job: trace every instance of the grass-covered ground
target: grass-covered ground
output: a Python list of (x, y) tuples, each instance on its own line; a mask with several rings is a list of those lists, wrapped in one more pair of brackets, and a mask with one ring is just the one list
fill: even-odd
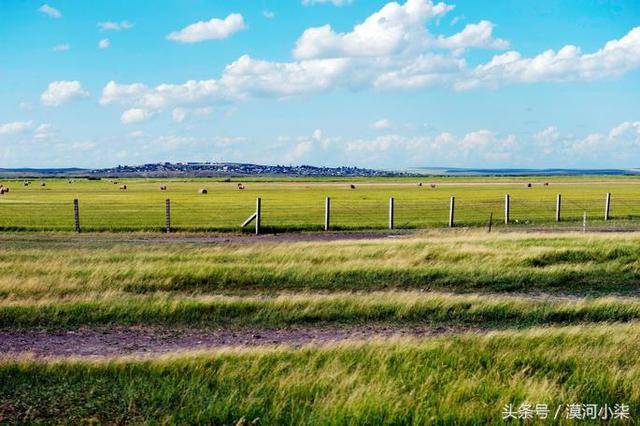
[[(255, 209), (255, 197), (261, 197), (263, 206), (263, 225), (266, 231), (307, 230), (320, 230), (324, 222), (324, 197), (332, 198), (332, 227), (339, 230), (385, 228), (388, 223), (388, 197), (395, 197), (395, 225), (399, 228), (447, 227), (450, 196), (456, 196), (455, 222), (459, 225), (485, 225), (492, 213), (497, 226), (503, 221), (505, 193), (511, 195), (511, 217), (513, 224), (550, 225), (554, 223), (556, 195), (563, 194), (562, 216), (566, 223), (579, 223), (585, 210), (591, 223), (603, 220), (605, 193), (612, 192), (611, 217), (616, 221), (631, 221), (640, 219), (640, 180), (635, 177), (583, 177), (439, 178), (347, 179), (283, 180), (242, 180), (235, 177), (230, 183), (219, 179), (128, 179), (91, 181), (84, 179), (58, 179), (34, 180), (26, 187), (21, 180), (0, 180), (2, 184), (10, 187), (10, 192), (0, 196), (0, 230), (74, 230), (72, 199), (79, 198), (82, 229), (89, 231), (124, 231), (137, 230), (162, 231), (165, 227), (165, 198), (171, 198), (172, 228), (179, 231), (240, 231), (240, 225)], [(245, 182), (246, 189), (238, 190), (238, 182)], [(197, 194), (202, 187), (208, 190), (208, 195)], [(167, 191), (161, 191), (159, 186), (167, 186)], [(127, 191), (118, 189), (127, 184)]]
[[(637, 353), (640, 342), (640, 325), (634, 324), (550, 328), (433, 338), (428, 340), (403, 339), (343, 344), (294, 350), (283, 348), (221, 350), (148, 360), (72, 361), (35, 362), (28, 359), (3, 361), (0, 365), (0, 397), (4, 402), (0, 408), (5, 421), (28, 423), (68, 423), (239, 424), (374, 424), (497, 424), (502, 422), (503, 406), (510, 404), (517, 408), (524, 402), (549, 405), (548, 423), (574, 424), (577, 420), (567, 420), (568, 404), (627, 404), (632, 417), (640, 407), (640, 364)], [(552, 420), (561, 406), (557, 421)], [(600, 422), (588, 419), (586, 425)]]
[(557, 422), (574, 423), (566, 418), (569, 404), (628, 404), (633, 423), (640, 410), (640, 367), (638, 360), (640, 321), (640, 234), (531, 233), (433, 230), (391, 238), (331, 241), (294, 241), (290, 238), (227, 237), (229, 242), (195, 234), (115, 234), (21, 233), (0, 235), (0, 339), (9, 332), (28, 339), (33, 330), (73, 337), (74, 330), (103, 330), (133, 326), (156, 327), (165, 330), (241, 330), (259, 334), (267, 330), (364, 326), (449, 328), (446, 334), (426, 337), (380, 338), (295, 347), (262, 345), (177, 353), (164, 356), (62, 359), (9, 355), (5, 347), (0, 351), (0, 421), (12, 423), (187, 423), (234, 424), (241, 420), (263, 424), (500, 424), (505, 404), (548, 404), (551, 418), (560, 406)]

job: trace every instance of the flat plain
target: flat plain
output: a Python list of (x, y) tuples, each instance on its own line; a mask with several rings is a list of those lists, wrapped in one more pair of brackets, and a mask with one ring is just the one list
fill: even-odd
[[(58, 179), (32, 180), (30, 186), (24, 186), (23, 180), (5, 180), (0, 182), (12, 190), (0, 197), (0, 230), (73, 230), (73, 199), (79, 200), (82, 229), (89, 231), (159, 231), (165, 228), (165, 199), (171, 199), (171, 224), (176, 231), (239, 231), (241, 223), (255, 211), (256, 197), (262, 197), (263, 223), (266, 231), (320, 230), (324, 222), (325, 197), (331, 197), (331, 225), (334, 230), (379, 229), (387, 228), (389, 197), (395, 198), (395, 227), (407, 229), (442, 227), (448, 226), (450, 197), (455, 196), (455, 223), (460, 226), (479, 226), (487, 223), (491, 214), (497, 224), (504, 220), (504, 195), (509, 194), (511, 198), (511, 221), (513, 225), (549, 225), (554, 223), (557, 193), (562, 195), (562, 219), (568, 223), (578, 223), (587, 212), (589, 221), (602, 222), (606, 192), (612, 194), (610, 217), (619, 221), (640, 220), (640, 180), (635, 177), (569, 177), (451, 178), (354, 179), (275, 181), (233, 178), (229, 183), (221, 179)], [(208, 195), (198, 194), (198, 189), (207, 189)], [(245, 190), (238, 190), (238, 183), (244, 183)]]
[[(612, 178), (597, 182), (576, 179), (532, 180), (492, 180), (488, 182), (440, 180), (418, 187), (414, 180), (355, 182), (296, 182), (247, 181), (245, 190), (237, 190), (237, 182), (130, 180), (125, 192), (109, 181), (50, 180), (15, 189), (0, 198), (4, 231), (0, 235), (0, 420), (8, 423), (404, 424), (501, 424), (506, 405), (547, 404), (551, 423), (568, 424), (569, 404), (627, 405), (633, 422), (640, 408), (640, 364), (637, 357), (640, 327), (640, 234), (629, 232), (574, 232), (581, 227), (581, 214), (563, 228), (552, 226), (556, 192), (596, 215), (603, 207), (605, 192), (612, 192), (612, 219), (632, 225), (636, 221), (632, 201), (638, 191), (633, 178)], [(256, 236), (238, 233), (237, 223), (251, 212), (257, 195), (264, 199), (266, 221), (279, 217), (265, 207), (280, 205), (283, 222), (271, 222), (272, 230), (313, 229), (322, 219), (324, 195), (357, 211), (371, 205), (381, 206), (380, 223), (356, 215), (343, 226), (349, 231), (283, 233)], [(512, 196), (516, 223), (487, 232), (482, 211), (468, 220), (481, 226), (445, 229), (449, 194), (461, 200), (494, 200), (497, 222), (506, 192)], [(444, 203), (444, 222), (420, 222), (422, 210), (411, 211), (420, 230), (385, 231), (387, 198), (393, 194), (397, 203)], [(175, 200), (177, 227), (170, 235), (162, 233), (164, 198)], [(81, 219), (88, 229), (76, 234), (68, 222), (72, 198), (80, 199)], [(318, 199), (318, 209), (310, 216), (286, 207), (307, 205)], [(530, 204), (528, 224), (514, 209), (517, 199)], [(551, 198), (551, 221), (537, 200)], [(39, 207), (60, 204), (49, 216)], [(221, 233), (202, 232), (206, 228), (228, 231)], [(196, 194), (200, 187), (207, 187), (208, 195)]]

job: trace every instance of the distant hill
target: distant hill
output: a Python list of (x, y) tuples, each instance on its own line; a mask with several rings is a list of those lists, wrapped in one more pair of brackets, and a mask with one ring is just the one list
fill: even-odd
[(0, 177), (10, 178), (37, 177), (210, 177), (247, 177), (254, 176), (277, 177), (350, 177), (405, 176), (417, 175), (432, 176), (530, 176), (534, 175), (547, 176), (610, 175), (640, 175), (640, 169), (568, 169), (560, 168), (538, 169), (516, 168), (497, 168), (493, 169), (473, 168), (421, 167), (400, 170), (381, 170), (353, 167), (320, 167), (308, 165), (291, 166), (279, 165), (262, 165), (246, 163), (202, 163), (198, 162), (172, 163), (164, 162), (138, 165), (120, 165), (116, 167), (99, 169), (67, 168), (0, 168)]
[(410, 174), (428, 175), (475, 176), (530, 176), (534, 175), (549, 176), (562, 176), (593, 175), (640, 175), (640, 169), (570, 169), (556, 168), (542, 169), (508, 168), (485, 169), (477, 168), (455, 168), (433, 167), (420, 167), (407, 169), (406, 172)]

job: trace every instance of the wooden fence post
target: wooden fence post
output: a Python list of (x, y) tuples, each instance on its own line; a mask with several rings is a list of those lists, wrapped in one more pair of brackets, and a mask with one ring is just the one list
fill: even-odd
[(610, 209), (611, 197), (611, 193), (606, 193), (605, 202), (604, 220), (607, 221), (610, 219)]
[(587, 213), (588, 212), (584, 211), (583, 216), (583, 223), (582, 232), (586, 232), (587, 228)]
[(389, 201), (389, 221), (388, 225), (390, 230), (394, 230), (394, 198), (390, 196)]
[(510, 220), (510, 196), (509, 194), (505, 194), (504, 217), (504, 221), (505, 225), (508, 225)]
[(261, 221), (261, 198), (257, 196), (256, 201), (256, 208), (255, 229), (255, 235), (259, 235), (260, 231)]
[(79, 203), (78, 199), (74, 199), (73, 203), (74, 209), (74, 224), (75, 232), (81, 232), (79, 214)]
[(171, 217), (170, 203), (170, 199), (166, 199), (165, 202), (165, 219), (166, 233), (170, 233), (171, 231), (171, 222), (170, 215)]
[(556, 213), (555, 218), (556, 222), (560, 222), (561, 220), (561, 207), (562, 203), (561, 194), (557, 194), (556, 203)]
[(454, 225), (454, 218), (455, 200), (455, 196), (451, 196), (450, 201), (449, 223), (449, 227), (453, 227)]
[(324, 225), (324, 229), (325, 231), (329, 231), (330, 225), (330, 208), (331, 202), (330, 197), (326, 197), (325, 202), (325, 210)]

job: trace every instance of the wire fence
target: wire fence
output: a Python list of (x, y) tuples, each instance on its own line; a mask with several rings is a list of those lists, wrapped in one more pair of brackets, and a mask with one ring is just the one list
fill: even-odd
[(416, 229), (455, 226), (475, 227), (487, 226), (491, 217), (493, 226), (581, 227), (585, 213), (591, 226), (627, 229), (640, 228), (640, 198), (611, 196), (608, 203), (605, 194), (595, 195), (562, 197), (558, 212), (558, 200), (552, 197), (502, 198), (484, 198), (481, 192), (473, 196), (455, 197), (452, 210), (451, 196), (441, 193), (420, 199), (398, 197), (393, 199), (392, 207), (390, 199), (379, 195), (372, 197), (352, 197), (344, 196), (331, 198), (329, 208), (325, 198), (308, 198), (261, 196), (261, 209), (257, 212), (255, 199), (248, 197), (238, 200), (205, 198), (197, 199), (170, 199), (168, 211), (165, 199), (139, 201), (124, 197), (106, 202), (99, 199), (79, 200), (77, 215), (74, 210), (73, 199), (66, 201), (27, 201), (5, 198), (0, 201), (0, 230), (9, 231), (29, 230), (84, 231), (255, 231), (255, 219), (243, 228), (241, 224), (256, 213), (259, 220), (259, 232), (275, 232), (315, 230)]

